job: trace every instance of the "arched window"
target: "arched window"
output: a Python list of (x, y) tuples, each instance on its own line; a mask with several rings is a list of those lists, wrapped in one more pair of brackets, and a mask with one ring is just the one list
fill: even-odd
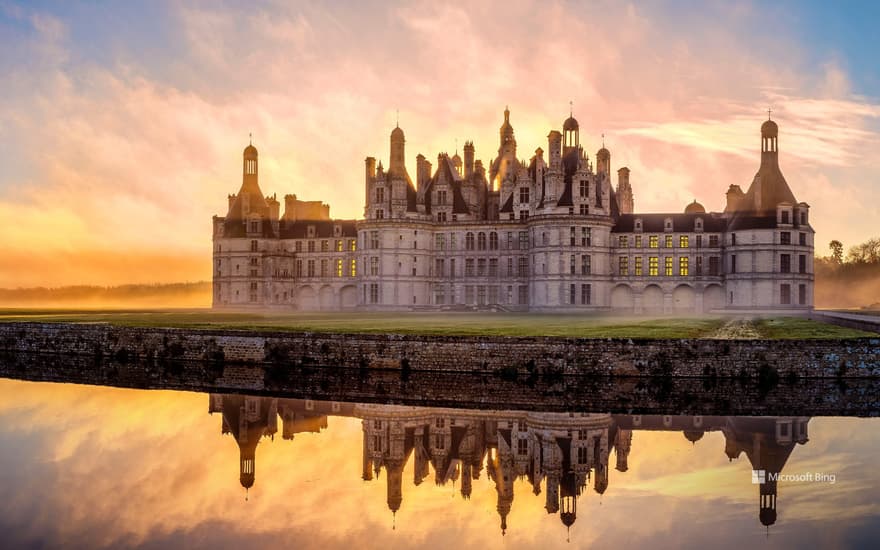
[(474, 250), (474, 234), (471, 232), (467, 232), (466, 235), (466, 250)]
[(496, 232), (490, 232), (489, 235), (489, 249), (492, 250), (498, 250), (499, 245), (498, 242), (498, 236)]
[(477, 236), (477, 242), (478, 250), (486, 250), (487, 241), (486, 240), (486, 234), (483, 232), (479, 232)]

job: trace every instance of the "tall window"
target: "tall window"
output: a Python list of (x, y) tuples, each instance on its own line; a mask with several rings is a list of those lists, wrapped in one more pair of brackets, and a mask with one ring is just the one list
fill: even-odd
[(730, 272), (733, 273), (737, 273), (737, 258), (735, 254), (731, 255), (731, 259)]
[(803, 255), (799, 255), (799, 273), (806, 273), (806, 255), (801, 254)]
[(246, 161), (246, 172), (248, 175), (252, 175), (256, 174), (256, 170), (257, 164), (256, 160), (251, 159)]
[(519, 248), (522, 250), (527, 250), (529, 247), (529, 236), (527, 231), (519, 231)]
[(582, 179), (579, 183), (579, 196), (582, 197), (587, 197), (588, 195), (588, 182)]
[(258, 251), (258, 241), (256, 240), (251, 240), (251, 251), (254, 252)]
[(475, 244), (474, 235), (472, 232), (468, 232), (467, 234), (466, 232), (466, 250), (474, 250)]
[(636, 276), (643, 276), (643, 259), (640, 255), (634, 258), (634, 270)]
[(575, 273), (576, 275), (576, 256), (572, 254), (570, 257), (570, 274), (574, 275)]
[(370, 260), (370, 275), (373, 276), (378, 276), (379, 266), (379, 258), (377, 257), (371, 257)]
[(438, 250), (445, 250), (446, 246), (446, 235), (441, 233), (435, 235), (435, 248)]
[(341, 259), (337, 259), (336, 262), (336, 276), (339, 277), (343, 277), (343, 260)]
[(673, 259), (671, 256), (667, 256), (666, 258), (665, 256), (665, 276), (672, 276), (673, 274)]
[(806, 305), (806, 285), (804, 284), (799, 284), (798, 288), (799, 302), (798, 300), (799, 305)]
[(680, 235), (679, 238), (679, 247), (684, 248), (688, 248), (689, 246), (689, 236), (687, 235)]
[(357, 273), (357, 262), (354, 258), (350, 260), (350, 264), (349, 273), (350, 277), (356, 277)]
[(519, 190), (519, 202), (522, 204), (529, 204), (529, 187), (521, 187)]
[(709, 238), (709, 247), (718, 247), (719, 245), (719, 239), (718, 235), (710, 235)]
[(665, 247), (668, 248), (672, 248), (673, 246), (673, 236), (671, 235), (666, 235), (665, 238)]
[(780, 254), (780, 273), (790, 273), (791, 269), (791, 256), (788, 254)]
[(445, 277), (445, 260), (439, 258), (435, 260), (435, 277)]
[(570, 226), (570, 246), (575, 246), (576, 244), (576, 228), (572, 226), (571, 228)]
[(780, 289), (780, 303), (783, 305), (791, 305), (791, 288), (790, 284), (781, 284)]
[(570, 284), (569, 293), (569, 302), (572, 306), (576, 304), (576, 285), (574, 284)]
[(581, 246), (592, 246), (591, 241), (591, 227), (581, 227)]
[(787, 245), (791, 244), (791, 233), (787, 231), (780, 233), (780, 244)]
[(477, 236), (477, 246), (478, 250), (486, 250), (487, 246), (487, 244), (486, 233), (482, 232), (479, 232)]
[(679, 257), (679, 276), (689, 276), (689, 259), (687, 256)]
[(635, 238), (635, 247), (640, 248), (643, 246), (642, 237), (641, 235), (636, 235)]
[(518, 260), (518, 274), (517, 272), (518, 277), (528, 277), (528, 257), (519, 257)]
[(437, 204), (440, 205), (446, 205), (447, 203), (447, 191), (445, 190), (438, 190), (437, 193)]
[(499, 246), (498, 235), (495, 231), (489, 233), (489, 250), (498, 250)]
[(370, 242), (371, 246), (369, 246), (373, 249), (378, 249), (379, 247), (379, 232), (377, 231), (371, 231), (370, 234)]
[(581, 305), (591, 305), (591, 284), (581, 284)]
[(376, 190), (376, 201), (381, 203), (385, 201), (384, 194), (384, 187), (377, 187)]
[(649, 257), (649, 276), (659, 276), (659, 258), (655, 256), (651, 256), (653, 257)]
[(591, 275), (591, 255), (581, 255), (581, 275)]
[(473, 277), (475, 272), (475, 262), (473, 258), (466, 258), (465, 261), (465, 277)]
[(620, 256), (618, 260), (619, 272), (619, 276), (629, 276), (629, 265), (627, 256)]
[(652, 235), (650, 236), (649, 237), (649, 248), (658, 248), (659, 246), (659, 237), (656, 235)]
[(618, 246), (621, 247), (627, 247), (628, 245), (628, 236), (626, 235), (620, 235), (618, 239)]
[(307, 277), (315, 277), (315, 260), (310, 259), (307, 263)]

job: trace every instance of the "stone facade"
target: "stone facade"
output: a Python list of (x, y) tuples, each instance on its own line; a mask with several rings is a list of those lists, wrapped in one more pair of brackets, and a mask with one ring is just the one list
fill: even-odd
[(630, 313), (688, 314), (726, 310), (809, 311), (813, 304), (813, 230), (809, 222), (809, 205), (796, 201), (778, 166), (778, 125), (769, 119), (761, 127), (761, 165), (747, 192), (731, 185), (724, 212), (708, 212), (695, 200), (681, 213), (635, 214), (629, 168), (617, 169), (617, 186), (612, 185), (611, 153), (603, 145), (592, 163), (581, 143), (578, 123), (572, 116), (548, 135), (548, 159), (540, 147), (528, 161), (520, 160), (509, 111), (505, 110), (498, 151), (487, 170), (476, 158), (474, 144), (466, 141), (463, 157), (439, 153), (436, 166), (418, 154), (416, 181), (411, 180), (405, 165), (405, 135), (398, 126), (391, 132), (389, 168), (370, 156), (365, 161), (365, 208), (363, 221), (331, 220), (327, 206), (286, 197), (283, 217), (276, 197), (263, 197), (258, 185), (257, 150), (251, 145), (245, 150), (241, 191), (230, 197), (227, 216), (214, 218), (214, 307), (270, 307), (305, 310), (399, 310), (492, 309), (530, 311), (616, 311)]

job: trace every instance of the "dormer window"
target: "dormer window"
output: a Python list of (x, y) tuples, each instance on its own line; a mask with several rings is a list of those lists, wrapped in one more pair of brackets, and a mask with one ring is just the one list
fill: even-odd
[(783, 210), (781, 213), (781, 223), (783, 224), (787, 224), (791, 223), (790, 220), (790, 214), (788, 210)]
[(640, 219), (636, 219), (634, 223), (634, 229), (637, 233), (642, 231), (642, 220)]
[(664, 231), (671, 231), (673, 230), (672, 219), (667, 217), (664, 221)]
[(697, 218), (695, 221), (695, 231), (702, 231), (703, 229), (703, 222), (702, 218)]
[(314, 238), (316, 233), (316, 229), (314, 225), (311, 225), (307, 226), (307, 237), (310, 238)]
[(334, 225), (333, 228), (333, 233), (335, 237), (339, 237), (342, 233), (342, 229), (340, 225)]

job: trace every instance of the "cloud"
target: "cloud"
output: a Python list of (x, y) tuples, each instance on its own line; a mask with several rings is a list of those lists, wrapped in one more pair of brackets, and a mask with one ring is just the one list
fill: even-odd
[[(0, 139), (9, 145), (0, 156), (7, 169), (0, 176), (0, 210), (11, 256), (40, 255), (41, 261), (23, 262), (1, 285), (119, 282), (131, 273), (126, 264), (143, 266), (138, 281), (208, 278), (210, 216), (225, 213), (227, 194), (238, 191), (241, 152), (250, 131), (260, 151), (262, 190), (267, 194), (295, 193), (301, 198), (329, 202), (332, 215), (353, 219), (362, 215), (363, 157), (388, 155), (388, 136), (398, 110), (407, 138), (407, 159), (412, 173), (417, 152), (430, 158), (468, 139), (475, 140), (478, 159), (492, 160), (504, 104), (510, 105), (521, 157), (529, 157), (567, 114), (570, 100), (581, 125), (581, 141), (590, 152), (600, 148), (603, 132), (615, 166), (629, 165), (639, 211), (678, 211), (694, 197), (715, 210), (723, 208), (723, 193), (730, 184), (748, 185), (758, 165), (758, 128), (768, 104), (779, 122), (783, 169), (797, 197), (814, 205), (813, 221), (820, 233), (852, 243), (870, 236), (870, 227), (850, 220), (877, 218), (877, 201), (818, 204), (804, 182), (818, 182), (854, 196), (875, 194), (868, 182), (878, 175), (878, 101), (853, 94), (846, 72), (833, 58), (808, 75), (801, 72), (804, 46), (786, 35), (756, 36), (751, 29), (763, 15), (744, 2), (669, 15), (656, 6), (514, 1), (500, 11), (495, 3), (476, 2), (463, 6), (432, 2), (350, 6), (343, 10), (324, 4), (237, 6), (211, 4), (167, 6), (166, 42), (142, 53), (129, 47), (122, 29), (105, 30), (87, 50), (81, 39), (83, 21), (16, 6), (5, 11), (30, 30), (7, 33), (17, 60), (0, 78), (8, 97), (0, 106)], [(81, 266), (98, 250), (112, 251), (117, 264), (96, 263), (92, 269), (65, 270), (71, 254), (82, 251)], [(170, 270), (137, 258), (201, 257)]]

